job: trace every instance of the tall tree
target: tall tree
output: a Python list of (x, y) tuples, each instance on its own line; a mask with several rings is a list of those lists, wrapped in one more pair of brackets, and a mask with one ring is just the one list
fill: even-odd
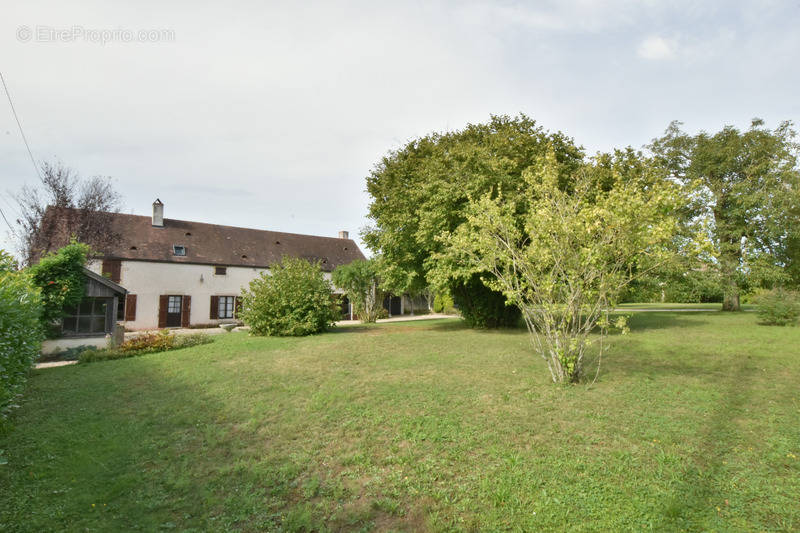
[(678, 122), (671, 123), (663, 137), (654, 140), (649, 148), (675, 180), (683, 184), (690, 200), (690, 219), (699, 227), (707, 227), (714, 254), (712, 266), (718, 271), (724, 295), (723, 310), (740, 311), (740, 294), (747, 283), (773, 284), (787, 281), (787, 267), (791, 262), (799, 231), (800, 175), (798, 171), (798, 145), (795, 141), (796, 134), (790, 122), (783, 122), (774, 130), (767, 129), (761, 119), (754, 119), (749, 130), (743, 132), (729, 125), (713, 135), (703, 132), (693, 136), (681, 130)]
[[(522, 180), (522, 174), (552, 145), (563, 179), (567, 179), (583, 159), (583, 150), (564, 134), (546, 132), (533, 120), (522, 114), (516, 117), (494, 116), (485, 124), (471, 124), (458, 131), (431, 134), (411, 141), (401, 148), (386, 155), (367, 178), (367, 189), (372, 198), (369, 215), (375, 224), (364, 232), (364, 240), (371, 249), (382, 254), (386, 262), (393, 270), (381, 273), (389, 284), (404, 287), (411, 293), (422, 291), (430, 284), (429, 275), (436, 263), (434, 256), (444, 248), (438, 236), (455, 230), (466, 221), (466, 210), (469, 200), (501, 187), (506, 195), (514, 194)], [(515, 309), (505, 305), (505, 298), (470, 276), (462, 277), (454, 270), (444, 282), (469, 322), (477, 326), (506, 325), (517, 320), (519, 315)], [(527, 204), (522, 200), (518, 204), (521, 213), (527, 209)]]
[(101, 176), (82, 178), (76, 172), (60, 163), (43, 162), (40, 182), (37, 187), (24, 186), (16, 196), (20, 214), (16, 222), (19, 228), (17, 247), (25, 264), (30, 265), (48, 253), (54, 251), (67, 244), (73, 238), (98, 250), (105, 249), (119, 238), (112, 230), (110, 224), (113, 214), (120, 211), (121, 196), (114, 188), (110, 178)]

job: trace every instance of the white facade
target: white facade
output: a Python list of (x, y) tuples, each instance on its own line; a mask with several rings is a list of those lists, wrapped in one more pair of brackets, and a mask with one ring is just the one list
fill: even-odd
[[(212, 325), (231, 321), (231, 319), (211, 319), (211, 296), (239, 296), (243, 288), (247, 287), (251, 281), (269, 269), (237, 266), (227, 266), (225, 275), (217, 275), (215, 265), (122, 260), (119, 283), (132, 295), (136, 296), (135, 320), (125, 322), (125, 328), (132, 331), (158, 328), (160, 299), (161, 295), (172, 295), (191, 296), (189, 319), (189, 326)], [(88, 268), (94, 272), (101, 273), (103, 262), (96, 260), (89, 263)], [(323, 273), (326, 279), (330, 280), (330, 273)]]

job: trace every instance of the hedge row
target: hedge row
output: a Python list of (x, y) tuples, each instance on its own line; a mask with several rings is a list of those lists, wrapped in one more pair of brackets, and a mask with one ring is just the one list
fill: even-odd
[(16, 406), (16, 401), (24, 386), (30, 369), (39, 352), (43, 334), (40, 318), (42, 313), (42, 307), (40, 291), (32, 282), (31, 278), (28, 274), (13, 270), (11, 258), (0, 250), (0, 429), (11, 410)]

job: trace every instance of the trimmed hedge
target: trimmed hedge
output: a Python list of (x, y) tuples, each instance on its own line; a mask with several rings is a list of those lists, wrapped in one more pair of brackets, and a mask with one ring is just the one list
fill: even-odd
[(15, 402), (22, 391), (32, 364), (39, 353), (43, 334), (40, 319), (43, 308), (39, 289), (33, 284), (29, 274), (13, 270), (13, 259), (0, 249), (0, 428), (10, 412), (16, 406)]

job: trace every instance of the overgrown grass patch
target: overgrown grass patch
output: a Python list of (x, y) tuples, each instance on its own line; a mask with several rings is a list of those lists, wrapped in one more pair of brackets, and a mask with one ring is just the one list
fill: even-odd
[(347, 327), (309, 338), (254, 338), (242, 333), (218, 336), (214, 344), (94, 365), (78, 365), (34, 372), (12, 430), (0, 439), (6, 464), (0, 467), (1, 531), (178, 529), (183, 531), (270, 530), (434, 530), (791, 530), (800, 527), (800, 406), (796, 397), (800, 375), (800, 328), (760, 327), (753, 313), (643, 313), (632, 316), (630, 336), (615, 336), (597, 384), (562, 387), (551, 384), (543, 361), (531, 354), (527, 334), (521, 330), (473, 331), (452, 320)]

